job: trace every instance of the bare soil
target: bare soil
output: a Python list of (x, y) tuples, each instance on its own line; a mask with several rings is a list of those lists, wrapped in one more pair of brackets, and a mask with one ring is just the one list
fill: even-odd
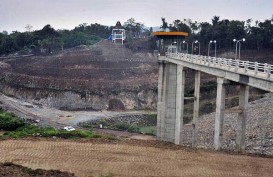
[(133, 133), (125, 131), (121, 131), (105, 129), (94, 129), (94, 132), (101, 135), (106, 135), (110, 136), (114, 138), (126, 138), (140, 140), (156, 140), (156, 137), (154, 136), (146, 135), (137, 133)]
[(273, 159), (241, 155), (232, 155), (210, 151), (196, 150), (192, 150), (188, 149), (168, 143), (157, 141), (124, 140), (116, 141), (92, 140), (85, 142), (66, 141), (60, 140), (50, 141), (42, 139), (38, 140), (10, 140), (0, 141), (0, 162), (4, 162), (8, 161), (35, 169), (39, 168), (48, 169), (57, 169), (63, 171), (71, 172), (78, 176), (98, 176), (103, 175), (124, 176), (128, 177), (133, 176), (217, 176), (229, 176), (233, 177), (237, 176), (248, 177), (261, 176), (266, 177), (272, 176), (273, 172)]
[(29, 168), (14, 164), (10, 163), (6, 163), (2, 164), (0, 162), (0, 176), (3, 177), (17, 177), (21, 176), (26, 177), (74, 177), (75, 175), (70, 173), (64, 172), (62, 172), (58, 170), (48, 170), (48, 171), (40, 169), (34, 170), (33, 170)]
[(0, 71), (0, 73), (5, 72), (5, 74), (1, 75), (1, 78), (6, 78), (5, 83), (13, 87), (16, 86), (24, 88), (36, 89), (61, 90), (68, 90), (78, 92), (86, 91), (93, 92), (97, 92), (100, 90), (111, 92), (116, 87), (123, 89), (135, 89), (132, 87), (137, 87), (142, 86), (147, 89), (156, 88), (157, 82), (157, 57), (150, 52), (144, 51), (134, 52), (121, 45), (116, 45), (106, 40), (104, 40), (90, 47), (86, 46), (80, 46), (65, 50), (56, 54), (48, 56), (35, 56), (23, 59), (8, 59), (0, 63), (0, 67), (7, 70)]

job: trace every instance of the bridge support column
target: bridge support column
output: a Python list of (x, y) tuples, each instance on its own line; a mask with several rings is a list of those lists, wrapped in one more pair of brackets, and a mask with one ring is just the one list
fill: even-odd
[(163, 110), (164, 110), (163, 118), (161, 124), (162, 126), (163, 136), (162, 140), (171, 142), (175, 143), (176, 115), (176, 109), (177, 81), (177, 65), (172, 63), (166, 63), (165, 69), (166, 79), (166, 85), (164, 89), (165, 96), (164, 97), (164, 106)]
[(177, 65), (176, 85), (176, 104), (175, 111), (176, 109), (175, 120), (175, 144), (180, 145), (178, 144), (182, 144), (183, 130), (183, 121), (184, 103), (184, 96), (185, 78), (185, 71), (183, 71), (183, 67), (181, 65)]
[(161, 139), (161, 120), (162, 104), (162, 100), (163, 96), (162, 98), (163, 88), (163, 63), (164, 62), (160, 61), (157, 63), (159, 64), (158, 81), (158, 97), (157, 108), (158, 106), (157, 113), (157, 138)]
[(236, 147), (237, 151), (244, 152), (245, 150), (245, 142), (246, 126), (247, 108), (248, 104), (249, 92), (249, 86), (245, 85), (240, 85), (239, 105), (239, 109), (243, 110), (242, 111), (242, 112), (238, 114), (237, 129), (236, 143)]
[(193, 128), (192, 143), (192, 147), (196, 147), (196, 138), (197, 140), (196, 133), (197, 135), (196, 130), (196, 123), (198, 122), (199, 112), (199, 106), (200, 90), (200, 75), (201, 75), (200, 71), (197, 71), (196, 69), (195, 74), (195, 81), (194, 98), (194, 104), (193, 119), (192, 124)]
[(166, 91), (166, 76), (167, 78), (166, 66), (165, 62), (161, 61), (159, 63), (158, 86), (158, 96), (157, 113), (157, 138), (163, 140), (164, 136), (164, 132), (165, 124), (164, 126), (165, 120), (165, 109)]
[(224, 118), (225, 100), (225, 96), (226, 92), (225, 85), (225, 79), (223, 78), (218, 77), (217, 80), (217, 90), (216, 107), (216, 114), (215, 125), (214, 142), (214, 147), (216, 150), (220, 150), (221, 148), (222, 139), (223, 133), (223, 124)]

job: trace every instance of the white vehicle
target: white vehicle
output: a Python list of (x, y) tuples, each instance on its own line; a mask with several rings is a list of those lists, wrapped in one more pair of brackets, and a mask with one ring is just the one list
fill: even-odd
[(75, 129), (75, 128), (71, 126), (68, 126), (64, 127), (64, 130), (69, 131), (74, 131)]

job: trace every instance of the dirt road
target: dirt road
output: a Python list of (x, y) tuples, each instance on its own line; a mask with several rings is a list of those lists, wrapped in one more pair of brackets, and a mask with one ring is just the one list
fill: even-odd
[(111, 142), (77, 142), (58, 140), (54, 141), (42, 140), (6, 140), (0, 142), (0, 162), (11, 162), (33, 168), (52, 169), (57, 169), (74, 173), (78, 176), (97, 176), (111, 174), (115, 176), (124, 176), (128, 177), (133, 176), (217, 176), (227, 176), (234, 177), (239, 176), (244, 177), (265, 176), (273, 176), (273, 159), (238, 155), (231, 155), (219, 153), (207, 152), (199, 150), (188, 150), (177, 146), (155, 141), (147, 141), (127, 140)]

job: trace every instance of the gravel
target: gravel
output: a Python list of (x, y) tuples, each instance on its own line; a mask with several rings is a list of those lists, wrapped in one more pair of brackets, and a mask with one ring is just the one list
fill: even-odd
[(156, 114), (138, 114), (134, 115), (124, 115), (108, 118), (100, 119), (96, 120), (92, 120), (85, 122), (80, 123), (79, 125), (87, 125), (85, 124), (96, 125), (100, 124), (103, 122), (107, 125), (113, 125), (119, 123), (124, 123), (129, 125), (137, 125), (138, 127), (147, 126), (156, 126)]
[[(249, 103), (247, 118), (246, 131), (246, 153), (251, 153), (267, 155), (273, 156), (273, 93), (267, 93), (264, 98), (254, 101)], [(198, 124), (196, 125), (197, 129), (197, 148), (213, 149), (214, 137), (214, 133), (215, 113), (211, 113), (203, 116), (199, 118)], [(222, 149), (225, 150), (234, 151), (236, 144), (236, 121), (238, 117), (238, 113), (225, 113), (224, 119), (223, 138)], [(189, 146), (191, 145), (191, 138), (192, 130), (191, 126), (185, 126), (184, 131), (184, 137), (183, 141), (184, 145)]]

